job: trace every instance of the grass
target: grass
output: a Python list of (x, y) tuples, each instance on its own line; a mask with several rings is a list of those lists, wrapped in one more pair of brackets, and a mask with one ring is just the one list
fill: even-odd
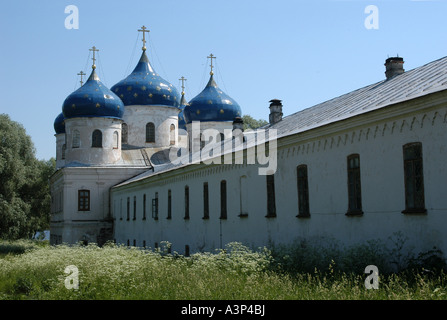
[[(0, 299), (76, 300), (93, 299), (108, 300), (112, 299), (197, 300), (385, 300), (423, 300), (446, 299), (447, 289), (445, 285), (447, 277), (443, 269), (436, 273), (426, 274), (415, 270), (379, 275), (379, 289), (365, 289), (366, 274), (342, 271), (333, 260), (324, 268), (307, 271), (290, 268), (294, 261), (304, 258), (288, 248), (288, 255), (283, 248), (271, 251), (264, 248), (254, 251), (238, 243), (231, 243), (225, 249), (210, 253), (199, 253), (186, 257), (176, 254), (168, 254), (165, 249), (154, 251), (109, 244), (100, 248), (95, 245), (81, 246), (60, 245), (56, 246), (29, 241), (0, 242)], [(73, 274), (63, 272), (68, 265), (74, 265), (78, 269), (79, 289), (67, 289), (65, 283)]]

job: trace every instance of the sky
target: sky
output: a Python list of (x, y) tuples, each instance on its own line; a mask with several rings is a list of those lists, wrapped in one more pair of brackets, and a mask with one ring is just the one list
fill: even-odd
[[(113, 1), (39, 0), (2, 2), (0, 13), (1, 48), (0, 53), (0, 113), (7, 113), (12, 120), (21, 123), (33, 141), (38, 159), (45, 160), (55, 157), (54, 119), (61, 113), (64, 99), (80, 86), (79, 71), (90, 74), (92, 62), (90, 48), (97, 46), (97, 73), (108, 89), (131, 73), (141, 55), (142, 35), (138, 31), (144, 24), (150, 31), (146, 37), (147, 54), (153, 67), (159, 75), (181, 90), (180, 77), (186, 77), (185, 97), (189, 101), (201, 92), (209, 79), (210, 61), (207, 57), (212, 53), (217, 58), (213, 61), (216, 82), (221, 89), (239, 103), (243, 113), (258, 119), (268, 120), (270, 99), (282, 99), (284, 117), (291, 114), (362, 87), (385, 79), (384, 61), (389, 57), (398, 56), (404, 58), (404, 70), (410, 70), (447, 55), (447, 0), (385, 0), (379, 1), (347, 0), (220, 0), (143, 0)], [(78, 28), (69, 28), (75, 20), (74, 11), (64, 11), (69, 5), (77, 7)]]

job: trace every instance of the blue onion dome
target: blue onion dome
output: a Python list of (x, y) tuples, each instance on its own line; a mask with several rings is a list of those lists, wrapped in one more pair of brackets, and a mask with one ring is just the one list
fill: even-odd
[(180, 107), (179, 107), (181, 111), (180, 112), (178, 115), (178, 125), (179, 129), (183, 129), (186, 130), (186, 122), (184, 116), (184, 110), (185, 108), (188, 104), (184, 96), (184, 93), (182, 92), (180, 104)]
[(241, 116), (241, 109), (237, 102), (221, 90), (217, 85), (213, 77), (213, 73), (211, 74), (210, 80), (202, 92), (190, 101), (183, 111), (186, 123), (190, 123), (193, 121), (232, 121), (236, 117)]
[(124, 105), (120, 98), (105, 86), (100, 80), (95, 71), (95, 66), (93, 66), (92, 72), (86, 83), (67, 97), (63, 104), (63, 114), (65, 119), (79, 117), (95, 117), (116, 118), (121, 119), (124, 112)]
[(154, 70), (151, 65), (144, 49), (143, 52), (137, 65), (131, 74), (113, 86), (111, 89), (123, 102), (125, 106), (130, 105), (162, 105), (166, 106), (179, 107), (179, 95), (177, 89), (171, 84), (158, 75)]
[(54, 129), (57, 135), (58, 134), (65, 133), (65, 125), (64, 121), (65, 119), (63, 113), (60, 113), (56, 118), (54, 122)]

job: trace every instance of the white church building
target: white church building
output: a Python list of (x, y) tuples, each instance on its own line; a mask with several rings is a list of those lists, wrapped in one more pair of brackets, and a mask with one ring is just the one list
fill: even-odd
[(109, 89), (100, 82), (94, 64), (89, 79), (63, 102), (62, 113), (55, 119), (57, 170), (50, 179), (52, 200), (51, 243), (95, 242), (101, 244), (108, 240), (131, 246), (156, 248), (164, 241), (171, 243), (171, 250), (184, 254), (221, 248), (235, 240), (253, 248), (303, 239), (310, 241), (327, 238), (351, 245), (375, 239), (386, 240), (397, 232), (402, 233), (416, 250), (425, 251), (436, 247), (447, 253), (447, 73), (447, 57), (405, 72), (403, 57), (386, 58), (383, 80), (284, 117), (281, 100), (271, 99), (269, 125), (254, 131), (241, 131), (242, 108), (219, 88), (213, 77), (212, 66), (208, 84), (196, 97), (186, 103), (183, 90), (180, 95), (175, 87), (159, 76), (149, 63), (144, 45), (141, 58), (130, 75)]

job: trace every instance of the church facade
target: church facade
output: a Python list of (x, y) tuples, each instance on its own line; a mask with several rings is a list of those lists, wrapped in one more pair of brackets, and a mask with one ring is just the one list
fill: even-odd
[(188, 103), (171, 84), (160, 78), (150, 65), (143, 46), (142, 57), (132, 74), (108, 90), (100, 81), (93, 69), (89, 80), (65, 100), (62, 113), (55, 120), (58, 171), (51, 177), (52, 206), (51, 243), (73, 243), (81, 241), (103, 243), (108, 239), (131, 246), (155, 248), (165, 241), (171, 244), (171, 250), (184, 254), (221, 248), (228, 242), (239, 241), (251, 247), (291, 242), (295, 240), (318, 241), (322, 239), (334, 239), (348, 246), (378, 239), (385, 241), (400, 232), (417, 251), (425, 251), (436, 247), (447, 253), (447, 200), (444, 184), (447, 179), (447, 57), (408, 71), (403, 70), (403, 58), (395, 57), (385, 60), (385, 78), (378, 82), (284, 117), (281, 100), (270, 100), (270, 124), (253, 131), (241, 131), (241, 106), (218, 88), (211, 70), (209, 82), (202, 92)]

